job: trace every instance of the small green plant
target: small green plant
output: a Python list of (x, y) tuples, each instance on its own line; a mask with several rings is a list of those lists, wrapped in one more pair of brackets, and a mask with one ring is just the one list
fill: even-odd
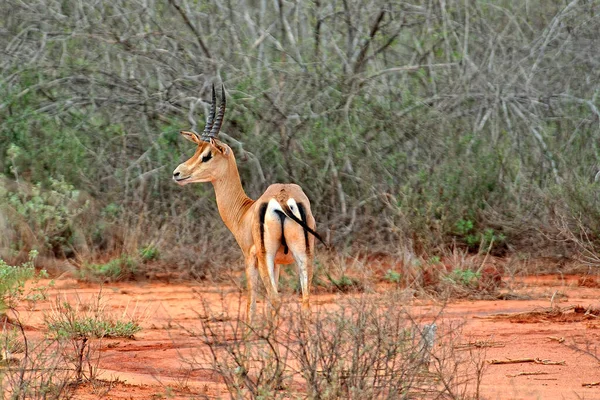
[[(65, 315), (66, 318), (52, 322), (48, 322), (47, 327), (49, 331), (53, 334), (55, 338), (73, 338), (82, 337), (105, 338), (116, 338), (120, 337), (127, 338), (131, 338), (142, 329), (136, 322), (110, 319), (106, 319), (90, 316), (80, 318), (73, 315)], [(72, 313), (73, 308), (67, 303), (63, 305), (61, 312), (67, 313)]]
[(506, 240), (506, 236), (504, 234), (496, 232), (491, 228), (486, 228), (481, 232), (477, 232), (474, 227), (473, 221), (461, 219), (456, 224), (456, 234), (463, 239), (465, 243), (470, 250), (477, 250), (482, 249), (485, 251), (493, 245), (503, 244)]
[(36, 273), (34, 265), (34, 261), (37, 256), (37, 251), (31, 251), (29, 255), (29, 260), (19, 266), (10, 266), (4, 261), (0, 259), (0, 315), (4, 314), (7, 308), (15, 306), (20, 300), (27, 299), (34, 301), (44, 295), (43, 288), (36, 287), (32, 289), (32, 293), (25, 293), (25, 281), (33, 279), (37, 280), (48, 276), (45, 270)]
[(63, 356), (72, 366), (76, 381), (93, 380), (97, 375), (98, 368), (94, 361), (99, 359), (98, 344), (91, 339), (114, 338), (118, 337), (131, 338), (142, 329), (137, 320), (124, 316), (119, 318), (106, 311), (106, 303), (103, 299), (102, 292), (99, 292), (97, 296), (86, 302), (77, 297), (77, 301), (73, 304), (65, 298), (58, 297), (52, 310), (44, 315), (44, 322), (48, 332), (47, 336), (49, 340), (68, 345), (59, 346), (63, 349)]
[(122, 255), (119, 257), (111, 260), (105, 263), (91, 264), (85, 264), (80, 273), (81, 279), (94, 281), (98, 280), (105, 281), (114, 281), (125, 280), (133, 278), (138, 271), (138, 261), (133, 257), (126, 255)]
[(0, 335), (0, 362), (10, 363), (13, 358), (13, 354), (23, 353), (25, 349), (25, 344), (21, 337), (21, 333), (17, 327), (3, 329)]
[(471, 220), (467, 220), (461, 219), (460, 220), (456, 222), (456, 231), (458, 235), (465, 236), (472, 232), (474, 228), (474, 224)]
[(384, 277), (384, 280), (391, 283), (400, 284), (402, 275), (398, 272), (394, 270), (390, 269), (388, 269)]
[(326, 273), (327, 278), (333, 285), (337, 290), (344, 293), (352, 291), (360, 291), (364, 289), (362, 283), (358, 280), (347, 275), (343, 274), (338, 278), (333, 278), (330, 274)]
[(481, 272), (474, 271), (467, 269), (463, 270), (459, 269), (455, 269), (445, 276), (445, 279), (449, 281), (454, 284), (462, 286), (466, 288), (475, 288), (478, 286), (481, 276)]
[(441, 258), (438, 256), (433, 256), (429, 258), (428, 263), (428, 264), (432, 265), (436, 265), (441, 263)]
[(139, 255), (143, 262), (154, 261), (152, 260), (157, 260), (160, 258), (160, 254), (158, 249), (154, 246), (152, 245), (148, 245), (140, 249), (139, 254)]
[(75, 302), (69, 301), (66, 299), (57, 298), (51, 312), (44, 315), (44, 321), (50, 335), (55, 338), (76, 338), (80, 337), (95, 338), (108, 338), (120, 337), (131, 338), (142, 329), (136, 319), (126, 317), (118, 318), (106, 310), (106, 304), (101, 291), (97, 296), (87, 301), (82, 301), (78, 296)]
[(506, 237), (504, 234), (495, 232), (492, 228), (488, 228), (483, 231), (482, 237), (482, 246), (486, 249), (495, 244), (497, 245), (502, 244), (506, 241)]

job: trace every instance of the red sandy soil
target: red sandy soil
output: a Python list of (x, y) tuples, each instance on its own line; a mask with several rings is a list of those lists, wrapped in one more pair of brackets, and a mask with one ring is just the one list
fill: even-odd
[[(485, 360), (498, 360), (528, 358), (556, 361), (564, 361), (564, 365), (545, 365), (533, 363), (501, 364), (488, 364), (483, 377), (481, 391), (483, 399), (600, 399), (600, 386), (585, 387), (581, 385), (600, 381), (600, 365), (594, 357), (573, 349), (574, 345), (582, 349), (589, 345), (593, 348), (600, 342), (600, 318), (595, 315), (584, 315), (587, 308), (600, 309), (600, 286), (575, 276), (543, 276), (511, 279), (504, 278), (511, 292), (524, 299), (502, 300), (453, 301), (445, 306), (442, 317), (446, 321), (457, 320), (464, 322), (463, 343), (481, 341), (495, 342), (499, 347), (485, 348)], [(126, 313), (140, 319), (143, 330), (132, 339), (103, 339), (100, 344), (100, 378), (114, 383), (84, 384), (75, 393), (76, 399), (92, 399), (229, 398), (225, 387), (214, 373), (203, 371), (190, 372), (182, 360), (201, 348), (201, 340), (190, 332), (199, 330), (199, 316), (204, 315), (202, 300), (209, 303), (213, 312), (225, 302), (236, 308), (242, 299), (237, 288), (199, 283), (188, 284), (146, 283), (120, 283), (100, 285), (83, 284), (73, 280), (58, 280), (48, 299), (38, 304), (34, 311), (20, 310), (29, 331), (43, 331), (43, 313), (51, 310), (56, 294), (72, 300), (78, 297), (82, 300), (96, 296), (101, 289), (108, 311)], [(561, 317), (522, 314), (516, 317), (489, 317), (499, 313), (524, 313), (552, 306), (569, 311)], [(359, 294), (316, 294), (312, 300), (313, 307), (333, 307), (338, 299)], [(403, 304), (408, 308), (420, 309), (420, 313), (435, 312), (441, 305), (435, 301), (417, 299)], [(392, 289), (387, 285), (380, 285), (372, 296)], [(523, 375), (529, 372), (544, 372), (540, 375)], [(289, 296), (288, 301), (297, 301), (295, 297)], [(569, 306), (584, 307), (575, 310)]]

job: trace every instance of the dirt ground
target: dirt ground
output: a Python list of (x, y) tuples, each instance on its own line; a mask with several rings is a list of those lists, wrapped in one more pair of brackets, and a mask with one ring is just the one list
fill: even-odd
[[(441, 319), (464, 321), (463, 342), (473, 344), (484, 341), (493, 346), (484, 348), (486, 360), (531, 359), (538, 361), (509, 364), (493, 364), (488, 362), (483, 378), (481, 390), (483, 399), (600, 399), (600, 385), (584, 386), (600, 382), (600, 366), (597, 359), (580, 350), (590, 349), (594, 353), (600, 337), (600, 320), (595, 310), (600, 308), (600, 290), (594, 282), (583, 282), (578, 276), (542, 276), (506, 280), (515, 300), (453, 301), (445, 306)], [(229, 286), (216, 286), (203, 283), (184, 284), (150, 283), (120, 283), (100, 285), (83, 284), (70, 279), (56, 281), (48, 300), (39, 303), (34, 311), (20, 310), (29, 330), (43, 330), (43, 313), (50, 311), (57, 294), (71, 300), (98, 296), (100, 289), (108, 310), (132, 315), (140, 320), (143, 329), (132, 339), (104, 339), (100, 344), (100, 378), (114, 383), (87, 384), (78, 389), (75, 397), (79, 399), (228, 398), (225, 387), (214, 373), (203, 371), (190, 371), (181, 360), (195, 351), (201, 351), (201, 340), (192, 334), (197, 327), (202, 310), (202, 300), (221, 305), (223, 300), (237, 307), (240, 301), (239, 289)], [(326, 307), (344, 297), (358, 294), (318, 294), (313, 296), (312, 307)], [(419, 308), (421, 313), (440, 308), (437, 302), (420, 299), (405, 303), (405, 307)], [(547, 310), (552, 306), (561, 308), (565, 313), (530, 313), (537, 310)], [(392, 289), (388, 286), (382, 285), (376, 289), (379, 294)], [(543, 361), (549, 361), (559, 365), (549, 365)], [(291, 296), (288, 301), (297, 300)]]

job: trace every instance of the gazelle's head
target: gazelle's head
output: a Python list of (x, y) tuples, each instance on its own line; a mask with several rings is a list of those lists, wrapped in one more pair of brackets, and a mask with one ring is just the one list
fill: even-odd
[(229, 166), (229, 158), (231, 155), (231, 148), (217, 139), (223, 120), (226, 104), (224, 87), (222, 87), (222, 98), (218, 113), (215, 120), (216, 93), (213, 84), (212, 93), (212, 104), (205, 128), (201, 135), (195, 132), (181, 131), (182, 136), (197, 145), (197, 149), (192, 157), (178, 166), (173, 173), (173, 178), (178, 184), (183, 185), (195, 182), (212, 182), (225, 174)]

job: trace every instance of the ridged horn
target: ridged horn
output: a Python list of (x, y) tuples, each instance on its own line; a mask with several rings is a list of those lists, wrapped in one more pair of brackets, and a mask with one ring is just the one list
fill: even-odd
[(221, 96), (222, 96), (221, 102), (218, 113), (210, 131), (208, 135), (209, 138), (215, 138), (218, 136), (223, 120), (224, 114), (226, 107), (226, 97), (224, 87), (222, 84), (222, 92)]
[(204, 141), (209, 141), (210, 133), (213, 126), (214, 121), (215, 117), (216, 99), (216, 94), (214, 84), (212, 86), (212, 101), (210, 111), (208, 116), (207, 117), (206, 125), (201, 137)]

